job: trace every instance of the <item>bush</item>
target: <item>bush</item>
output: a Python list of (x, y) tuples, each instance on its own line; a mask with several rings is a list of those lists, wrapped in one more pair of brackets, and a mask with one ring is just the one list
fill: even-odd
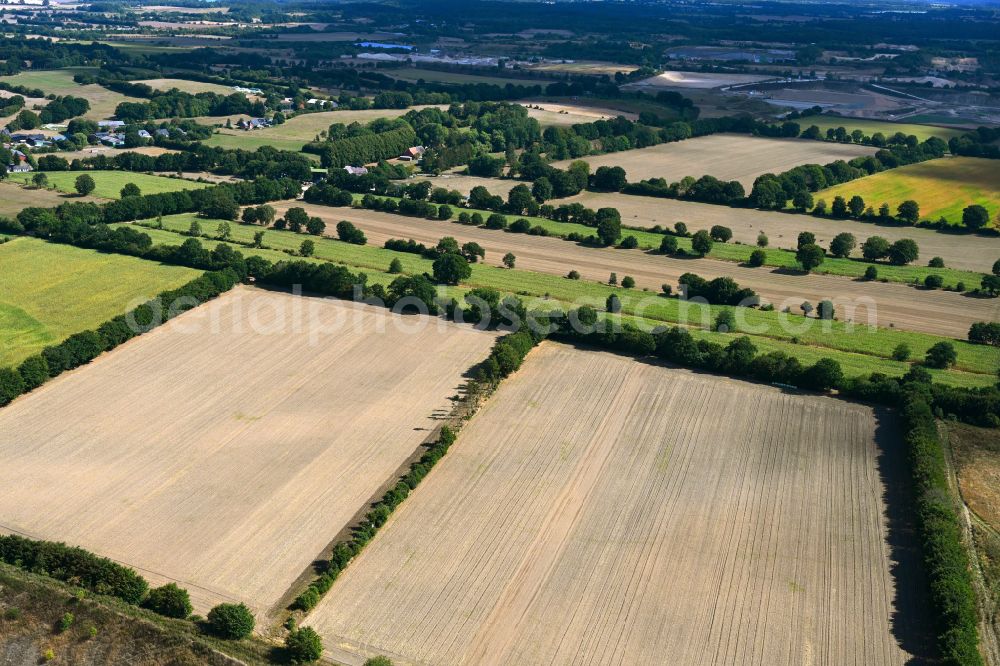
[(397, 258), (393, 258), (388, 268), (388, 273), (393, 274), (397, 274), (402, 273), (403, 269), (402, 262)]
[(713, 225), (711, 228), (709, 233), (712, 239), (724, 243), (729, 241), (732, 237), (732, 232), (730, 228), (719, 225)]
[(765, 264), (766, 258), (766, 252), (761, 249), (756, 249), (752, 251), (748, 260), (748, 265), (752, 267), (759, 267)]
[(677, 239), (675, 236), (665, 235), (662, 239), (660, 244), (659, 251), (664, 254), (674, 254), (677, 250)]
[(365, 661), (363, 666), (393, 666), (393, 662), (389, 658), (382, 656), (371, 658)]
[(713, 327), (713, 330), (723, 333), (731, 332), (736, 330), (736, 322), (735, 315), (732, 310), (725, 309), (727, 310), (721, 310), (716, 317)]
[(247, 606), (241, 603), (237, 604), (222, 603), (216, 606), (210, 610), (207, 620), (212, 632), (219, 637), (229, 640), (236, 640), (248, 637), (252, 632), (255, 625), (254, 617)]
[(301, 627), (291, 631), (285, 641), (286, 652), (291, 663), (296, 664), (313, 663), (321, 658), (323, 650), (322, 641), (319, 635), (310, 627)]
[(940, 289), (943, 285), (944, 281), (941, 275), (932, 274), (926, 276), (924, 280), (924, 284), (925, 288), (930, 289)]
[(71, 547), (64, 544), (44, 541), (35, 541), (14, 535), (0, 536), (0, 560), (24, 570), (46, 575), (61, 581), (71, 581), (76, 585), (92, 592), (114, 596), (130, 604), (137, 605), (144, 599), (148, 590), (148, 583), (133, 570), (79, 548)]
[(970, 328), (968, 336), (969, 341), (978, 344), (987, 344), (996, 346), (1000, 346), (1000, 323), (994, 322), (978, 322), (973, 324)]
[(940, 257), (936, 256), (929, 260), (928, 265), (929, 267), (938, 268), (944, 268), (945, 266), (944, 260)]
[(181, 619), (187, 618), (193, 610), (187, 590), (179, 587), (173, 583), (169, 583), (163, 586), (151, 590), (144, 604), (149, 609), (163, 616)]
[(935, 344), (928, 350), (925, 359), (925, 363), (928, 367), (942, 369), (952, 366), (957, 360), (957, 354), (953, 345), (949, 342), (942, 341)]
[(10, 368), (0, 368), (0, 407), (1, 407), (11, 402), (23, 393), (26, 389), (25, 381), (19, 372)]
[(911, 350), (909, 346), (905, 343), (901, 343), (895, 347), (892, 353), (892, 358), (897, 361), (904, 362), (910, 358)]
[(579, 280), (581, 276), (579, 272), (575, 270), (572, 270), (567, 274), (567, 278), (573, 280)]
[(625, 276), (621, 282), (621, 286), (627, 289), (631, 289), (635, 287), (635, 280), (630, 276)]
[(865, 270), (864, 275), (864, 279), (868, 281), (873, 281), (878, 279), (878, 272), (876, 266), (868, 266)]
[(634, 236), (630, 235), (623, 238), (619, 246), (624, 249), (636, 249), (638, 246), (638, 241)]

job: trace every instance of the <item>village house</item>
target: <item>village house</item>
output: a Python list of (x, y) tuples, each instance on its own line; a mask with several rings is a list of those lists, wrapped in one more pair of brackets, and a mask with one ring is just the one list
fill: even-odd
[(414, 146), (407, 149), (399, 158), (401, 161), (411, 161), (420, 159), (425, 152), (425, 148), (422, 146)]

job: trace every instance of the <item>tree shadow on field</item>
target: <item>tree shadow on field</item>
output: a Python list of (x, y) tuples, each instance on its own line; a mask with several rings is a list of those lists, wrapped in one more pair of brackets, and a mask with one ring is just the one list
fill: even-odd
[(883, 499), (887, 526), (886, 541), (889, 548), (890, 573), (894, 587), (893, 609), (890, 621), (893, 635), (901, 648), (913, 656), (907, 663), (915, 665), (938, 663), (934, 638), (936, 634), (931, 607), (929, 581), (923, 562), (921, 542), (915, 518), (915, 499), (905, 446), (900, 434), (896, 415), (884, 408), (876, 408), (877, 423), (875, 439), (878, 448), (877, 469), (884, 488)]

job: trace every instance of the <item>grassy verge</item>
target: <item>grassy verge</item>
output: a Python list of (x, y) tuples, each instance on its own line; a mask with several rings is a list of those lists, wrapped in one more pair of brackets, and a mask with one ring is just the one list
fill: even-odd
[[(805, 364), (826, 356), (839, 360), (848, 375), (867, 375), (873, 371), (902, 376), (909, 368), (910, 364), (891, 360), (892, 352), (901, 342), (910, 345), (914, 359), (921, 358), (929, 347), (943, 339), (935, 336), (892, 329), (855, 328), (851, 333), (843, 322), (827, 322), (828, 332), (820, 321), (797, 315), (741, 308), (739, 313), (748, 325), (761, 330), (751, 335), (755, 345), (764, 351), (780, 350), (797, 357)], [(489, 287), (528, 298), (545, 299), (553, 306), (587, 302), (602, 310), (609, 295), (616, 294), (622, 301), (622, 313), (649, 326), (690, 322), (713, 321), (720, 310), (733, 310), (727, 306), (706, 306), (685, 303), (674, 298), (658, 297), (649, 292), (616, 288), (601, 283), (568, 279), (553, 275), (474, 264), (471, 277), (459, 288), (452, 290), (457, 298), (470, 288)], [(315, 242), (314, 260), (336, 262), (367, 273), (371, 282), (388, 283), (394, 278), (387, 271), (390, 261), (399, 259), (404, 274), (431, 273), (433, 262), (415, 254), (398, 252), (376, 247), (352, 245), (334, 239), (311, 237), (288, 231), (267, 229), (263, 238), (264, 249), (235, 247), (245, 254), (253, 253), (273, 261), (291, 258), (284, 250), (297, 250), (307, 237)], [(962, 386), (984, 386), (994, 384), (996, 367), (1000, 361), (1000, 349), (954, 341), (959, 357), (957, 369), (932, 372), (941, 382)], [(191, 214), (163, 217), (164, 230), (145, 228), (155, 243), (179, 244), (194, 218)], [(231, 240), (248, 244), (261, 227), (231, 224)], [(700, 329), (699, 334), (724, 343), (733, 336)], [(796, 335), (787, 332), (781, 324), (785, 321), (806, 329)], [(200, 220), (203, 229), (213, 231), (218, 221)]]
[[(44, 172), (48, 180), (48, 186), (61, 192), (74, 193), (76, 178), (84, 173), (90, 175), (96, 183), (92, 196), (110, 199), (119, 199), (121, 189), (127, 184), (132, 183), (138, 186), (143, 195), (205, 188), (210, 184), (183, 179), (136, 172), (87, 170), (89, 171), (48, 171)], [(16, 173), (9, 176), (10, 181), (25, 184), (30, 184), (35, 173)]]
[[(188, 663), (227, 665), (242, 663), (254, 665), (271, 663), (272, 646), (256, 638), (239, 641), (223, 641), (202, 632), (190, 621), (170, 619), (110, 597), (80, 593), (79, 588), (0, 563), (0, 636), (4, 637), (8, 651), (17, 651), (20, 643), (25, 663), (41, 663), (49, 649), (57, 663), (135, 663), (136, 655), (143, 654), (143, 663), (154, 665)], [(59, 632), (56, 626), (67, 612), (73, 616), (72, 626)]]

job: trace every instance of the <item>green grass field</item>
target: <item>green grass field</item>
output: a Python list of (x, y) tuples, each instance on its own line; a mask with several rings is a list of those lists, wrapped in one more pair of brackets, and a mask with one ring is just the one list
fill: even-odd
[(0, 367), (14, 365), (48, 345), (58, 343), (73, 333), (92, 328), (136, 305), (137, 301), (179, 286), (198, 276), (199, 271), (177, 266), (170, 266), (121, 255), (109, 254), (27, 238), (18, 238), (0, 245)]
[(855, 129), (859, 129), (869, 136), (877, 132), (881, 132), (887, 136), (900, 132), (909, 135), (915, 135), (921, 142), (932, 136), (936, 136), (946, 141), (953, 137), (962, 136), (967, 130), (912, 123), (896, 123), (885, 121), (828, 116), (811, 116), (796, 120), (804, 130), (812, 125), (816, 125), (824, 132), (828, 129), (833, 128), (844, 127), (849, 133)]
[(130, 97), (109, 90), (97, 84), (80, 85), (73, 81), (74, 74), (81, 72), (93, 73), (98, 71), (94, 68), (67, 68), (55, 70), (27, 70), (12, 76), (0, 77), (0, 81), (41, 89), (47, 94), (62, 96), (71, 95), (87, 99), (91, 108), (83, 117), (90, 119), (98, 120), (112, 117), (118, 104), (125, 101), (142, 102), (146, 100)]
[[(801, 316), (755, 310), (744, 310), (747, 325), (760, 327), (766, 333), (751, 336), (760, 349), (781, 350), (805, 360), (828, 356), (838, 359), (851, 374), (863, 374), (878, 371), (896, 375), (903, 374), (909, 365), (891, 360), (892, 350), (903, 341), (911, 347), (914, 359), (921, 358), (929, 347), (942, 339), (935, 336), (892, 329), (857, 328), (849, 332), (843, 322), (832, 322), (828, 333), (817, 323), (795, 336), (783, 330), (780, 322), (784, 318), (796, 323), (805, 321)], [(652, 293), (611, 287), (605, 284), (519, 270), (509, 270), (482, 264), (474, 264), (472, 276), (462, 287), (492, 287), (504, 292), (561, 304), (589, 302), (600, 310), (611, 293), (619, 294), (626, 315), (636, 312), (642, 300), (642, 318), (653, 325), (684, 322), (683, 305), (678, 299), (655, 297)], [(311, 238), (315, 243), (315, 259), (340, 263), (373, 276), (380, 275), (379, 281), (392, 279), (384, 273), (393, 259), (399, 259), (406, 274), (431, 273), (431, 262), (415, 254), (396, 252), (377, 247), (352, 245), (332, 239), (311, 237), (293, 232), (267, 229), (264, 238), (265, 250), (237, 247), (244, 254), (259, 254), (273, 261), (291, 257), (284, 250), (297, 251), (304, 239)], [(941, 373), (942, 380), (967, 385), (985, 385), (995, 381), (995, 371), (1000, 359), (999, 349), (955, 341), (959, 357), (958, 370)], [(146, 229), (156, 243), (180, 244), (195, 217), (186, 214), (164, 217), (164, 230)], [(260, 227), (231, 224), (231, 239), (238, 243), (250, 242)], [(690, 321), (699, 321), (698, 312), (705, 308), (705, 319), (710, 322), (723, 307), (692, 305)], [(216, 236), (219, 220), (198, 220), (206, 236)], [(703, 335), (723, 339), (725, 335), (701, 331)]]
[[(124, 171), (45, 171), (48, 178), (49, 188), (67, 193), (74, 193), (76, 177), (86, 172), (94, 179), (96, 187), (91, 196), (109, 199), (118, 199), (122, 188), (129, 183), (134, 183), (139, 187), (142, 194), (152, 194), (185, 190), (203, 189), (209, 184), (176, 178)], [(16, 173), (9, 176), (10, 181), (28, 185), (35, 173)]]
[(861, 196), (867, 204), (877, 208), (886, 201), (894, 212), (901, 202), (911, 199), (919, 203), (921, 220), (936, 221), (943, 216), (951, 225), (961, 225), (963, 208), (976, 203), (989, 209), (991, 220), (995, 220), (1000, 209), (1000, 161), (980, 158), (962, 157), (946, 157), (888, 170), (817, 192), (814, 196), (814, 200), (825, 199), (828, 204), (838, 195), (848, 200), (855, 195)]
[[(940, 275), (944, 281), (943, 286), (953, 288), (962, 281), (968, 289), (979, 287), (981, 274), (975, 272), (946, 268), (932, 268), (925, 266), (895, 266), (879, 263), (877, 267), (879, 279), (910, 284), (916, 280), (921, 283), (928, 274)], [(823, 265), (813, 270), (814, 273), (856, 278), (862, 277), (871, 263), (857, 258), (841, 259), (826, 256)], [(550, 235), (564, 238), (573, 233), (589, 236), (595, 233), (594, 228), (581, 224), (556, 221), (543, 218), (526, 216), (533, 226), (538, 225), (549, 231)], [(716, 259), (741, 263), (747, 262), (756, 247), (751, 245), (715, 242), (708, 256)], [(622, 237), (635, 236), (639, 249), (658, 250), (664, 235), (647, 230), (622, 228)], [(765, 250), (766, 255), (765, 266), (784, 268), (800, 268), (794, 253), (788, 250), (770, 248)], [(691, 251), (691, 239), (677, 237), (678, 248)], [(485, 218), (491, 215), (490, 211), (463, 208), (461, 212), (478, 212)], [(354, 195), (355, 202), (360, 202), (363, 195)], [(508, 220), (512, 222), (518, 216), (508, 216)], [(689, 232), (694, 233), (698, 229), (690, 228)]]
[[(408, 109), (398, 110), (386, 109), (382, 110), (342, 110), (300, 114), (289, 119), (283, 124), (263, 129), (250, 131), (222, 128), (203, 143), (210, 146), (218, 146), (226, 148), (252, 150), (267, 145), (281, 150), (298, 151), (307, 143), (311, 142), (319, 133), (328, 129), (331, 124), (338, 123), (349, 124), (353, 122), (367, 123), (377, 118), (395, 118), (406, 113)], [(199, 121), (208, 124), (224, 123), (225, 119), (203, 118)]]

